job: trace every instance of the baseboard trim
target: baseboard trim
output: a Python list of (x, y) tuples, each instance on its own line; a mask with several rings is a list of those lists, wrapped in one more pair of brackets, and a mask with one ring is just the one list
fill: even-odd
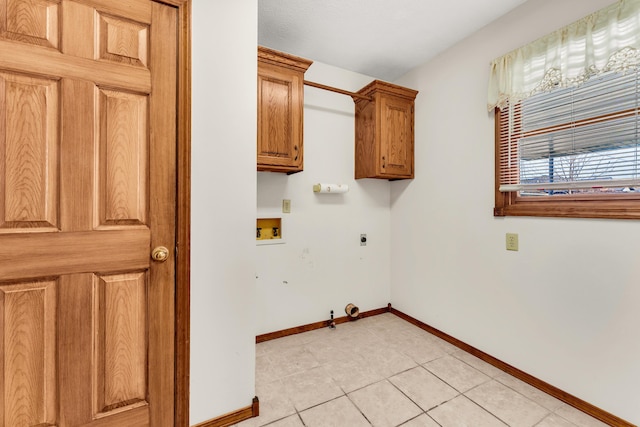
[[(309, 324), (264, 334), (256, 336), (256, 343), (259, 343), (275, 339), (319, 329), (321, 329), (329, 326), (331, 320), (323, 320), (325, 321), (316, 322)], [(334, 318), (334, 322), (336, 325), (359, 319), (378, 315), (389, 312), (391, 308), (390, 304), (386, 307), (363, 312), (361, 312), (357, 318), (353, 318), (345, 316), (336, 318)]]
[(210, 420), (198, 424), (191, 427), (227, 427), (248, 419), (259, 416), (259, 401), (258, 397), (254, 397), (251, 405)]
[(636, 427), (635, 425), (624, 420), (570, 394), (527, 373), (504, 362), (464, 342), (418, 320), (394, 308), (389, 305), (389, 311), (395, 315), (471, 354), (501, 370), (517, 378), (542, 391), (595, 418), (612, 426), (621, 427)]

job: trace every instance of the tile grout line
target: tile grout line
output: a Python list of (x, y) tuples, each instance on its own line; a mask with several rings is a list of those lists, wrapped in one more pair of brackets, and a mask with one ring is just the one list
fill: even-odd
[[(507, 385), (502, 383), (474, 366), (459, 358), (452, 353), (441, 357), (428, 362), (421, 366), (434, 376), (458, 392), (459, 394), (455, 397), (439, 404), (436, 407), (440, 406), (458, 397), (462, 396), (474, 404), (481, 409), (505, 424), (505, 425), (509, 426), (509, 424), (491, 411), (477, 402), (466, 394), (470, 391), (489, 383), (489, 382), (494, 381), (513, 391), (528, 401), (533, 403), (546, 411), (546, 413), (543, 418), (536, 423), (537, 425), (554, 412), (545, 407), (544, 407), (533, 400)], [(487, 377), (488, 380), (474, 386), (463, 392), (458, 389), (430, 370), (425, 365), (435, 360), (442, 359), (449, 356), (454, 358), (464, 364)]]
[[(363, 329), (359, 332), (365, 335), (365, 341), (370, 337), (385, 344), (389, 349), (413, 362), (416, 365), (394, 373), (392, 369), (383, 369), (387, 374), (372, 382), (364, 385), (348, 392), (346, 387), (350, 386), (349, 382), (342, 381), (343, 385), (335, 378), (342, 378), (342, 376), (336, 377), (332, 374), (328, 361), (324, 363), (316, 356), (317, 355), (306, 347), (311, 343), (324, 341), (325, 337), (318, 337), (308, 342), (303, 341), (293, 346), (288, 346), (278, 349), (266, 348), (261, 352), (260, 356), (264, 356), (268, 364), (272, 364), (274, 355), (282, 351), (289, 349), (298, 349), (303, 350), (309, 355), (316, 365), (310, 368), (299, 371), (276, 379), (278, 381), (285, 381), (285, 378), (315, 369), (320, 369), (331, 381), (342, 394), (299, 411), (295, 405), (292, 406), (296, 414), (303, 426), (306, 426), (302, 413), (340, 399), (344, 396), (347, 398), (351, 405), (355, 407), (368, 424), (373, 424), (360, 408), (351, 398), (351, 394), (367, 388), (385, 381), (389, 382), (401, 395), (420, 409), (420, 413), (398, 425), (402, 426), (420, 417), (424, 414), (437, 425), (442, 425), (430, 416), (429, 412), (461, 396), (483, 411), (487, 413), (500, 422), (508, 426), (508, 423), (478, 402), (477, 402), (466, 394), (492, 382), (509, 390), (527, 402), (532, 403), (546, 412), (541, 419), (531, 425), (533, 427), (538, 426), (551, 416), (554, 416), (575, 426), (573, 422), (561, 415), (557, 412), (565, 407), (566, 403), (554, 409), (550, 409), (535, 399), (540, 397), (532, 394), (533, 398), (526, 394), (529, 390), (520, 388), (522, 392), (515, 388), (518, 384), (509, 385), (498, 379), (507, 377), (522, 381), (507, 372), (493, 373), (483, 371), (483, 366), (477, 367), (472, 364), (473, 360), (468, 361), (462, 358), (464, 356), (478, 357), (462, 349), (450, 352), (443, 348), (445, 354), (421, 364), (413, 357), (406, 353), (402, 346), (402, 340), (398, 341), (392, 340), (389, 331), (392, 335), (394, 330), (392, 325), (385, 325), (389, 322), (383, 322), (372, 324), (361, 324)], [(453, 397), (429, 409), (423, 410), (421, 406), (398, 386), (391, 379), (397, 376), (406, 373), (416, 368), (420, 367), (446, 385), (454, 390), (457, 394)], [(432, 362), (443, 359), (449, 357), (477, 372), (485, 376), (486, 380), (473, 386), (464, 392), (460, 392), (458, 389), (429, 369), (426, 365)], [(271, 426), (295, 414), (291, 413), (291, 414), (270, 422), (260, 426)], [(368, 382), (370, 376), (368, 372), (366, 377), (359, 378), (355, 382)], [(540, 398), (540, 402), (548, 403), (548, 406), (555, 407), (554, 402), (549, 402)], [(403, 324), (408, 324), (413, 328), (421, 329), (401, 318)], [(438, 343), (427, 340), (427, 344), (432, 344), (438, 347)], [(424, 331), (430, 336), (438, 337), (427, 331)], [(358, 334), (358, 331), (354, 329), (350, 332)], [(554, 397), (542, 391), (541, 393), (548, 396)], [(362, 361), (359, 360), (354, 362), (359, 365)], [(403, 363), (396, 365), (400, 368)], [(484, 361), (478, 358), (479, 363)], [(265, 383), (270, 383), (274, 381), (268, 381)], [(342, 360), (337, 360), (339, 364)], [(376, 364), (379, 362), (376, 358)], [(379, 325), (383, 325), (382, 329)], [(376, 373), (380, 373), (377, 369)], [(348, 376), (344, 378), (352, 378)], [(395, 356), (393, 358), (395, 362)]]
[(353, 401), (349, 395), (347, 395), (348, 400), (350, 401), (352, 405), (353, 405), (369, 424), (369, 425), (373, 425), (371, 421), (368, 418), (363, 412), (357, 404)]

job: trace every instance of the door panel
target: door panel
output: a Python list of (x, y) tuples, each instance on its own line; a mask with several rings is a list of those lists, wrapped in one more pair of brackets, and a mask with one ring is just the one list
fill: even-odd
[(134, 65), (142, 67), (146, 67), (148, 63), (148, 48), (149, 26), (141, 23), (132, 22), (120, 18), (98, 13), (99, 24), (98, 28), (99, 58), (104, 60)]
[(393, 175), (400, 177), (404, 176), (408, 177), (412, 175), (412, 154), (411, 150), (413, 137), (412, 110), (411, 105), (404, 100), (397, 100), (391, 97), (383, 97), (381, 101), (381, 111), (382, 119), (380, 125), (382, 142), (381, 147), (385, 166), (384, 170), (386, 174)]
[(98, 198), (100, 217), (98, 226), (121, 225), (147, 225), (148, 137), (147, 126), (148, 108), (148, 99), (145, 95), (102, 89), (99, 92), (99, 103), (98, 108), (100, 112), (99, 127), (99, 191)]
[[(174, 424), (174, 360), (176, 137), (177, 20), (175, 8), (145, 0), (74, 1), (36, 0), (0, 0), (0, 120), (7, 125), (0, 128), (0, 343), (3, 365), (0, 380), (0, 425), (15, 427), (50, 426), (169, 426)], [(159, 245), (169, 247), (170, 257), (165, 263), (151, 262), (150, 250)]]
[(300, 98), (302, 91), (302, 79), (298, 74), (284, 72), (277, 67), (269, 64), (259, 64), (258, 83), (258, 132), (257, 161), (260, 166), (278, 166), (289, 167), (294, 170), (302, 165), (302, 134), (300, 114), (302, 102)]
[(291, 117), (293, 108), (291, 100), (292, 94), (294, 90), (292, 80), (286, 80), (277, 78), (261, 76), (259, 83), (259, 97), (262, 101), (259, 105), (262, 117), (261, 124), (260, 133), (262, 137), (259, 154), (264, 156), (281, 157), (288, 161), (293, 157), (292, 148), (294, 144), (292, 141), (294, 137)]
[(124, 274), (112, 275), (94, 275), (94, 336), (97, 336), (93, 363), (96, 373), (94, 399), (95, 417), (103, 416), (114, 410), (132, 405), (139, 406), (146, 404), (147, 388), (146, 354), (147, 344), (147, 309), (146, 304), (147, 275), (145, 271)]
[(59, 18), (59, 0), (33, 0), (29, 1), (23, 0), (3, 0), (0, 4), (0, 32), (3, 38), (41, 46), (49, 47), (57, 49), (59, 44), (59, 34), (58, 30)]
[(0, 205), (4, 213), (0, 219), (0, 232), (10, 232), (14, 228), (26, 228), (55, 229), (58, 225), (57, 213), (58, 209), (57, 187), (58, 149), (59, 139), (57, 135), (59, 92), (57, 80), (0, 72), (0, 119), (4, 124), (5, 129), (0, 140), (0, 158), (3, 162), (4, 167), (0, 173)]
[(2, 371), (0, 377), (0, 389), (5, 390), (1, 406), (4, 417), (2, 426), (22, 426), (47, 425), (55, 423), (57, 402), (56, 397), (55, 336), (56, 292), (57, 284), (55, 280), (49, 280), (38, 282), (14, 283), (0, 286), (0, 339), (0, 346), (2, 358)]

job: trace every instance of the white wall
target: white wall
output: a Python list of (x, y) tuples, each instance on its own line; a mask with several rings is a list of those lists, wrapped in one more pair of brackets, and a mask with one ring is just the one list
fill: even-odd
[[(530, 0), (516, 11), (396, 82), (420, 91), (416, 103), (416, 180), (408, 181), (353, 180), (353, 104), (350, 98), (310, 88), (305, 89), (305, 171), (291, 176), (259, 172), (256, 185), (255, 164), (257, 0), (193, 1), (192, 243), (191, 414), (191, 425), (249, 405), (254, 392), (254, 335), (325, 319), (331, 308), (340, 316), (346, 302), (355, 302), (363, 310), (381, 307), (390, 301), (397, 308), (585, 400), (635, 423), (640, 423), (640, 346), (639, 273), (634, 261), (640, 235), (640, 224), (622, 221), (493, 217), (493, 118), (485, 112), (489, 60), (612, 2), (608, 0)], [(255, 248), (256, 193), (259, 213), (279, 211), (282, 198), (292, 199), (292, 214), (285, 214), (286, 245)], [(353, 91), (365, 85), (371, 78), (315, 63), (306, 78)], [(335, 199), (311, 193), (311, 186), (320, 180), (348, 183), (352, 191)], [(504, 233), (517, 232), (520, 236), (520, 252), (504, 251)], [(458, 160), (462, 172), (448, 173), (446, 159)], [(361, 249), (357, 239), (362, 231), (369, 235), (369, 246)], [(219, 190), (216, 183), (233, 183), (234, 190)], [(436, 187), (446, 179), (448, 189)]]
[(191, 370), (190, 421), (192, 425), (250, 405), (254, 394), (255, 338), (255, 317), (251, 308), (255, 306), (254, 227), (256, 202), (255, 163), (257, 5), (257, 0), (194, 0), (192, 13), (193, 39), (192, 146), (191, 317)]
[[(391, 183), (392, 223), (392, 300), (394, 307), (578, 397), (631, 422), (640, 423), (640, 270), (637, 265), (640, 237), (640, 223), (634, 221), (574, 219), (500, 218), (492, 217), (494, 178), (494, 117), (486, 111), (488, 68), (490, 60), (611, 3), (611, 0), (532, 0), (401, 79), (397, 83), (420, 90), (416, 103), (416, 180)], [(519, 233), (520, 252), (505, 251), (505, 232)]]
[[(388, 181), (367, 179), (355, 181), (354, 173), (354, 103), (351, 97), (305, 86), (304, 131), (304, 171), (290, 175), (267, 172), (258, 172), (257, 215), (283, 217), (283, 234), (286, 244), (256, 247), (257, 300), (257, 335), (329, 319), (330, 310), (334, 310), (336, 317), (343, 316), (346, 304), (352, 302), (363, 311), (384, 307), (388, 304), (390, 296), (390, 193)], [(314, 62), (305, 75), (305, 79), (351, 91), (356, 91), (368, 84), (373, 78)], [(348, 184), (350, 189), (347, 194), (313, 194), (312, 185), (321, 182)], [(291, 199), (291, 214), (281, 214), (282, 199)], [(368, 245), (361, 248), (359, 240), (361, 232), (368, 235)]]

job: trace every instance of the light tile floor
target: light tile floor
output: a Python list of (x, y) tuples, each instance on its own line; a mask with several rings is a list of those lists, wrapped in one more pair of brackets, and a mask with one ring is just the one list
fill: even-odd
[(260, 400), (260, 416), (241, 423), (236, 427), (255, 427), (267, 425), (271, 427), (358, 427), (362, 426), (391, 427), (399, 426), (410, 427), (499, 427), (593, 427), (606, 425), (407, 322), (392, 314), (384, 314), (339, 325), (334, 331), (326, 328), (258, 344), (256, 352), (256, 393)]

